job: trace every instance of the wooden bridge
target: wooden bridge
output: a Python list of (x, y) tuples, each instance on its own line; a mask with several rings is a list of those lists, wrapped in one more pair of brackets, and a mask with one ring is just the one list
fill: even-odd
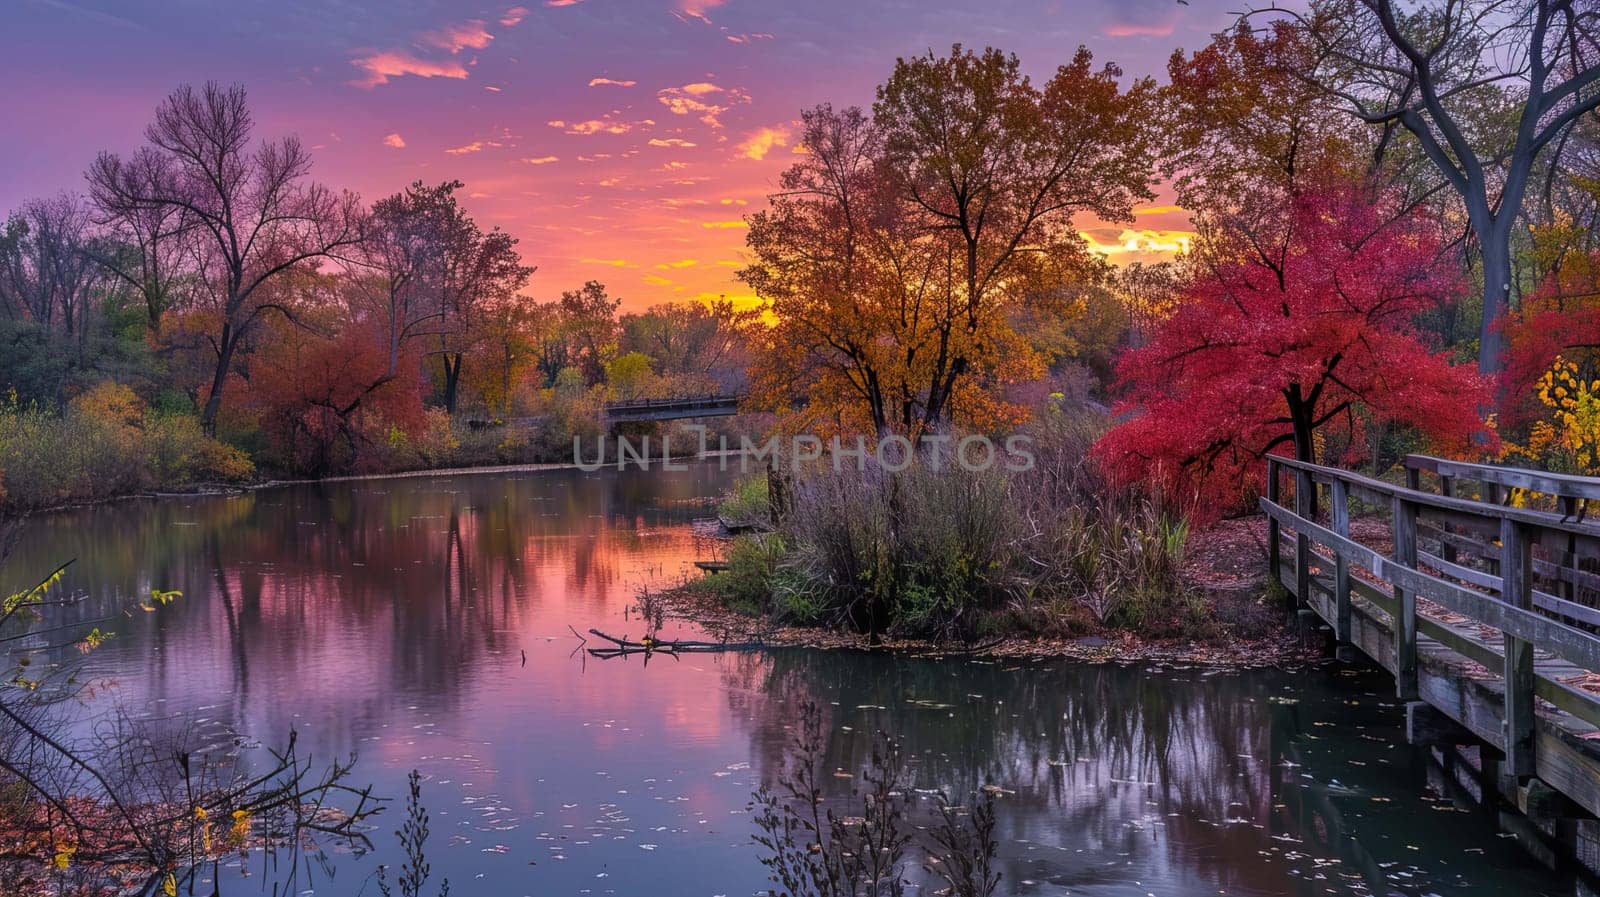
[(708, 417), (729, 416), (736, 414), (742, 396), (734, 394), (706, 395), (621, 401), (608, 403), (603, 407), (607, 423), (643, 421), (657, 421)]
[(1407, 703), (1407, 735), (1415, 743), (1447, 748), (1476, 744), (1480, 776), (1520, 809), (1544, 836), (1561, 843), (1593, 869), (1600, 864), (1600, 724), (1600, 527), (1586, 520), (1589, 502), (1600, 499), (1600, 479), (1408, 456), (1405, 487), (1336, 468), (1272, 456), (1262, 509), (1268, 516), (1269, 567), (1297, 599), (1302, 614), (1326, 621), (1343, 654), (1359, 650), (1395, 675), (1397, 696)]

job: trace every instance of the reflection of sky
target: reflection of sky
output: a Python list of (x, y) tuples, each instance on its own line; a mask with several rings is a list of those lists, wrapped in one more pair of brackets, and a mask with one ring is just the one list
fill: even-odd
[[(740, 216), (758, 206), (788, 162), (798, 110), (817, 103), (866, 104), (896, 57), (943, 49), (955, 41), (1016, 51), (1031, 74), (1042, 78), (1081, 42), (1134, 75), (1161, 74), (1173, 47), (1195, 48), (1230, 20), (1224, 0), (1054, 0), (929, 0), (776, 2), (772, 0), (525, 0), (478, 6), (459, 3), (297, 0), (9, 0), (0, 37), (11, 138), (0, 143), (0, 209), (26, 197), (81, 185), (81, 171), (97, 151), (134, 149), (156, 103), (178, 83), (213, 79), (247, 84), (263, 135), (298, 133), (315, 151), (317, 177), (374, 199), (415, 180), (463, 179), (474, 214), (519, 236), (527, 259), (540, 267), (530, 291), (545, 298), (590, 278), (603, 279), (633, 307), (655, 301), (747, 292), (733, 277), (744, 243)], [(1126, 259), (1171, 246), (1187, 218), (1156, 204), (1130, 228), (1081, 222), (1094, 241)]]

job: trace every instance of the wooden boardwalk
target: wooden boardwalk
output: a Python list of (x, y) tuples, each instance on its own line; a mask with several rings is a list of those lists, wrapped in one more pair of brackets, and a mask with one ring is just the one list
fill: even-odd
[(1408, 736), (1417, 743), (1441, 746), (1477, 744), (1483, 775), (1550, 837), (1562, 842), (1595, 869), (1600, 843), (1600, 687), (1600, 502), (1591, 521), (1587, 505), (1600, 501), (1600, 480), (1411, 455), (1406, 461), (1406, 487), (1342, 470), (1274, 456), (1269, 459), (1268, 495), (1259, 502), (1268, 519), (1270, 566), (1307, 615), (1314, 613), (1329, 625), (1343, 652), (1359, 650), (1395, 675), (1397, 696), (1407, 702)]

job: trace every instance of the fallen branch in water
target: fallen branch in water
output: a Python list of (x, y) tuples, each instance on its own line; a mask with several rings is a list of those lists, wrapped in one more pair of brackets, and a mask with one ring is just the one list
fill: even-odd
[(660, 653), (674, 655), (689, 653), (714, 653), (730, 651), (758, 650), (767, 646), (759, 640), (738, 643), (685, 640), (661, 640), (649, 635), (636, 640), (611, 635), (591, 627), (590, 634), (612, 643), (617, 647), (586, 649), (589, 655), (604, 659), (635, 654), (649, 654)]

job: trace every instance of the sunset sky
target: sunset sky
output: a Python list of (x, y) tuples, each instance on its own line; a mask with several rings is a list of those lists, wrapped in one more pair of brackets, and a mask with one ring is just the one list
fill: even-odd
[[(743, 262), (743, 214), (759, 207), (789, 163), (798, 110), (820, 102), (867, 105), (897, 56), (947, 50), (954, 41), (1015, 51), (1031, 74), (1045, 77), (1081, 43), (1135, 75), (1162, 74), (1172, 48), (1195, 49), (1231, 20), (1223, 0), (893, 0), (522, 0), (525, 5), (365, 0), (0, 0), (5, 9), (0, 45), (9, 128), (0, 146), (0, 210), (29, 197), (82, 187), (82, 171), (98, 150), (132, 151), (159, 100), (179, 83), (218, 80), (247, 86), (262, 135), (297, 133), (314, 151), (317, 178), (374, 200), (416, 180), (462, 179), (472, 214), (519, 237), (526, 261), (539, 266), (528, 292), (541, 299), (599, 278), (633, 310), (660, 301), (749, 294), (732, 275)], [(1089, 237), (1121, 261), (1173, 246), (1188, 226), (1183, 213), (1157, 201), (1129, 228), (1081, 222)]]

